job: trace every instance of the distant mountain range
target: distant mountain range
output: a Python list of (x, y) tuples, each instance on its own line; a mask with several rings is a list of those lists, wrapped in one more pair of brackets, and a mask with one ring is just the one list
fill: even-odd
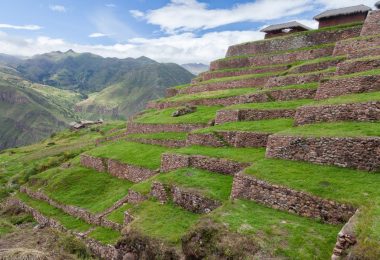
[(190, 63), (186, 64), (182, 64), (181, 66), (190, 72), (195, 75), (197, 75), (208, 70), (209, 70), (209, 66), (201, 63)]
[(70, 50), (66, 52), (53, 52), (35, 56), (26, 59), (0, 54), (0, 149), (32, 143), (46, 137), (53, 132), (66, 127), (68, 122), (79, 118), (88, 119), (124, 119), (143, 108), (149, 100), (163, 96), (166, 88), (177, 85), (189, 83), (194, 76), (188, 71), (175, 63), (159, 63), (146, 57), (121, 59), (111, 58), (105, 58), (89, 53), (80, 54)]

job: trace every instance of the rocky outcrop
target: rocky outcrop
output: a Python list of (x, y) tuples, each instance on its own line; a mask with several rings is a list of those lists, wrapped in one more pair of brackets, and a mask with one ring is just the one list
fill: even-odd
[(343, 104), (331, 105), (309, 106), (305, 106), (298, 108), (295, 117), (295, 125), (299, 125), (323, 122), (346, 121), (376, 121), (380, 120), (380, 101), (372, 101), (374, 102), (359, 103)]
[(321, 83), (319, 87), (315, 96), (315, 99), (319, 100), (337, 96), (350, 94), (376, 91), (380, 91), (380, 75), (372, 75), (368, 76), (361, 76), (342, 78), (331, 79)]
[(336, 165), (342, 167), (353, 168), (368, 171), (380, 171), (380, 137), (311, 137), (293, 136), (273, 135), (268, 138), (266, 157), (293, 160), (306, 161), (318, 164)]
[(354, 213), (356, 209), (352, 206), (335, 202), (330, 200), (323, 199), (303, 192), (290, 189), (283, 186), (271, 184), (267, 182), (245, 174), (240, 173), (235, 175), (231, 193), (231, 199), (240, 198), (252, 200), (261, 204), (277, 209), (293, 213), (310, 218), (319, 219), (327, 223), (337, 224), (346, 222)]
[(236, 173), (249, 166), (251, 164), (238, 162), (226, 159), (220, 158), (215, 158), (206, 156), (198, 155), (188, 155), (180, 154), (166, 153), (162, 155), (161, 162), (161, 172), (168, 172), (179, 168), (192, 167), (209, 171), (222, 174), (233, 175)]

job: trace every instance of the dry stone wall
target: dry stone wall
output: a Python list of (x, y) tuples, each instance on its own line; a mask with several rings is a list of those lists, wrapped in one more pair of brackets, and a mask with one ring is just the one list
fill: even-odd
[(372, 56), (380, 56), (380, 47), (376, 47), (372, 48), (362, 49), (357, 50), (354, 52), (349, 54), (348, 57), (349, 59), (353, 59), (365, 57)]
[(170, 101), (166, 102), (150, 102), (148, 108), (163, 109), (173, 107), (177, 107), (185, 105), (192, 106), (200, 106), (198, 105), (211, 106), (219, 105), (226, 106), (240, 103), (240, 96), (231, 96), (233, 97), (217, 98), (210, 98), (200, 99), (185, 101), (178, 101), (174, 102)]
[(127, 139), (126, 140), (140, 143), (153, 145), (157, 145), (174, 148), (177, 148), (186, 146), (186, 140), (181, 140), (157, 139), (153, 139), (135, 138), (127, 137)]
[(338, 42), (335, 47), (333, 54), (334, 56), (347, 55), (356, 53), (358, 50), (363, 49), (367, 49), (377, 47), (380, 45), (380, 36), (375, 36), (371, 37), (364, 37), (356, 39), (352, 39)]
[(298, 108), (295, 117), (295, 125), (300, 125), (321, 122), (348, 121), (376, 121), (380, 120), (380, 101), (374, 101), (372, 102), (360, 103), (344, 104), (332, 105), (310, 106), (305, 106)]
[(249, 166), (249, 163), (242, 163), (226, 159), (220, 158), (214, 158), (206, 156), (198, 155), (186, 155), (180, 154), (166, 153), (162, 155), (161, 162), (161, 172), (168, 172), (180, 168), (188, 167), (192, 167), (205, 170), (212, 172), (230, 175), (234, 175), (236, 173)]
[(268, 142), (266, 152), (266, 157), (293, 160), (306, 161), (318, 164), (336, 165), (342, 167), (353, 168), (368, 171), (380, 171), (380, 137), (309, 137), (293, 136), (273, 135), (268, 138)]
[(273, 208), (286, 211), (310, 218), (319, 219), (327, 223), (337, 224), (344, 223), (354, 214), (356, 209), (350, 205), (342, 204), (333, 201), (327, 200), (302, 192), (294, 190), (278, 185), (274, 185), (251, 176), (241, 173), (235, 175), (232, 188), (231, 197), (232, 199), (239, 198), (248, 199)]
[(377, 10), (369, 12), (367, 16), (360, 35), (363, 36), (375, 35), (380, 34), (380, 22), (379, 24), (380, 18), (380, 10)]
[(342, 95), (375, 91), (380, 91), (380, 75), (371, 75), (369, 76), (358, 76), (354, 77), (333, 79), (323, 82), (321, 82), (316, 94), (315, 99), (319, 100)]
[(380, 59), (377, 59), (373, 60), (364, 60), (352, 61), (348, 60), (348, 61), (338, 64), (336, 74), (338, 75), (342, 75), (355, 73), (380, 68)]
[(205, 127), (205, 125), (203, 124), (145, 124), (132, 122), (128, 122), (127, 128), (127, 132), (128, 134), (137, 133), (147, 133), (168, 132), (190, 132), (190, 131)]
[(276, 51), (282, 51), (289, 50), (289, 46), (293, 49), (303, 48), (308, 47), (335, 42), (349, 38), (356, 37), (360, 35), (361, 30), (361, 26), (356, 26), (358, 27), (353, 27), (327, 31), (319, 31), (295, 34), (285, 37), (281, 37), (267, 40), (252, 42), (230, 46), (227, 52), (226, 57), (237, 56), (241, 55), (254, 54), (258, 54)]
[(237, 110), (221, 110), (217, 111), (215, 120), (215, 124), (222, 124), (227, 122), (248, 121), (262, 120), (264, 119), (285, 118), (294, 117), (296, 110), (294, 109), (274, 109), (270, 110), (256, 109), (239, 109)]
[(321, 80), (323, 78), (331, 76), (335, 73), (333, 72), (320, 72), (322, 73), (318, 73), (299, 75), (289, 75), (285, 76), (273, 77), (269, 79), (265, 86), (265, 88), (279, 87), (283, 86), (292, 85), (298, 85), (308, 83), (317, 82)]
[(290, 72), (293, 73), (305, 73), (319, 71), (327, 69), (331, 67), (335, 67), (343, 60), (329, 60), (331, 61), (326, 61), (314, 63), (300, 65), (290, 69)]
[(197, 145), (204, 146), (221, 147), (225, 146), (242, 147), (265, 147), (267, 143), (268, 137), (271, 133), (248, 132), (242, 131), (219, 131), (212, 133), (189, 133), (187, 140), (187, 145)]

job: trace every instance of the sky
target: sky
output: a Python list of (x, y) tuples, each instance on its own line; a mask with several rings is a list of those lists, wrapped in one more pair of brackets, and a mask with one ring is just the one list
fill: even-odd
[(324, 10), (362, 4), (372, 7), (377, 0), (228, 0), (74, 0), (0, 0), (0, 53), (22, 56), (29, 56), (54, 51), (66, 51), (71, 49), (77, 52), (91, 52), (106, 57), (114, 57), (121, 58), (146, 56), (160, 62), (174, 62), (179, 64), (190, 63), (202, 63), (207, 64), (213, 60), (224, 57), (228, 46), (244, 42), (262, 39), (264, 35), (259, 30), (268, 25), (295, 20), (315, 29), (318, 24), (311, 18)]

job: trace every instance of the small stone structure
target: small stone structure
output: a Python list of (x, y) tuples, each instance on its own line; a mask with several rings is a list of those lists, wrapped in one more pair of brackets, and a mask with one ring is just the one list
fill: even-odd
[(189, 155), (169, 153), (164, 153), (161, 158), (161, 172), (167, 172), (175, 170), (175, 169), (192, 167), (206, 170), (208, 171), (222, 174), (233, 175), (236, 173), (249, 166), (251, 164), (238, 162), (226, 159), (220, 158), (215, 158), (206, 156), (198, 155)]
[(297, 109), (295, 116), (295, 125), (299, 125), (323, 122), (346, 121), (380, 121), (380, 101), (374, 101), (372, 102), (361, 103), (343, 104), (331, 105), (309, 106), (303, 106)]
[(302, 161), (306, 161), (318, 164), (322, 164), (335, 165), (341, 167), (353, 168), (368, 171), (380, 171), (380, 137), (309, 137), (295, 136), (273, 135), (268, 138), (266, 157)]
[(323, 199), (319, 197), (310, 195), (304, 192), (297, 191), (278, 185), (274, 185), (256, 178), (242, 173), (237, 173), (234, 178), (231, 194), (231, 199), (240, 198), (252, 200), (273, 208), (286, 211), (310, 218), (320, 219), (325, 222), (334, 224), (345, 223), (354, 213), (356, 209), (349, 205), (342, 204), (332, 201)]
[(327, 27), (356, 22), (362, 22), (366, 19), (368, 12), (372, 10), (370, 7), (363, 5), (356, 5), (358, 6), (353, 6), (336, 9), (328, 10), (320, 13), (313, 18), (319, 22), (319, 28)]

